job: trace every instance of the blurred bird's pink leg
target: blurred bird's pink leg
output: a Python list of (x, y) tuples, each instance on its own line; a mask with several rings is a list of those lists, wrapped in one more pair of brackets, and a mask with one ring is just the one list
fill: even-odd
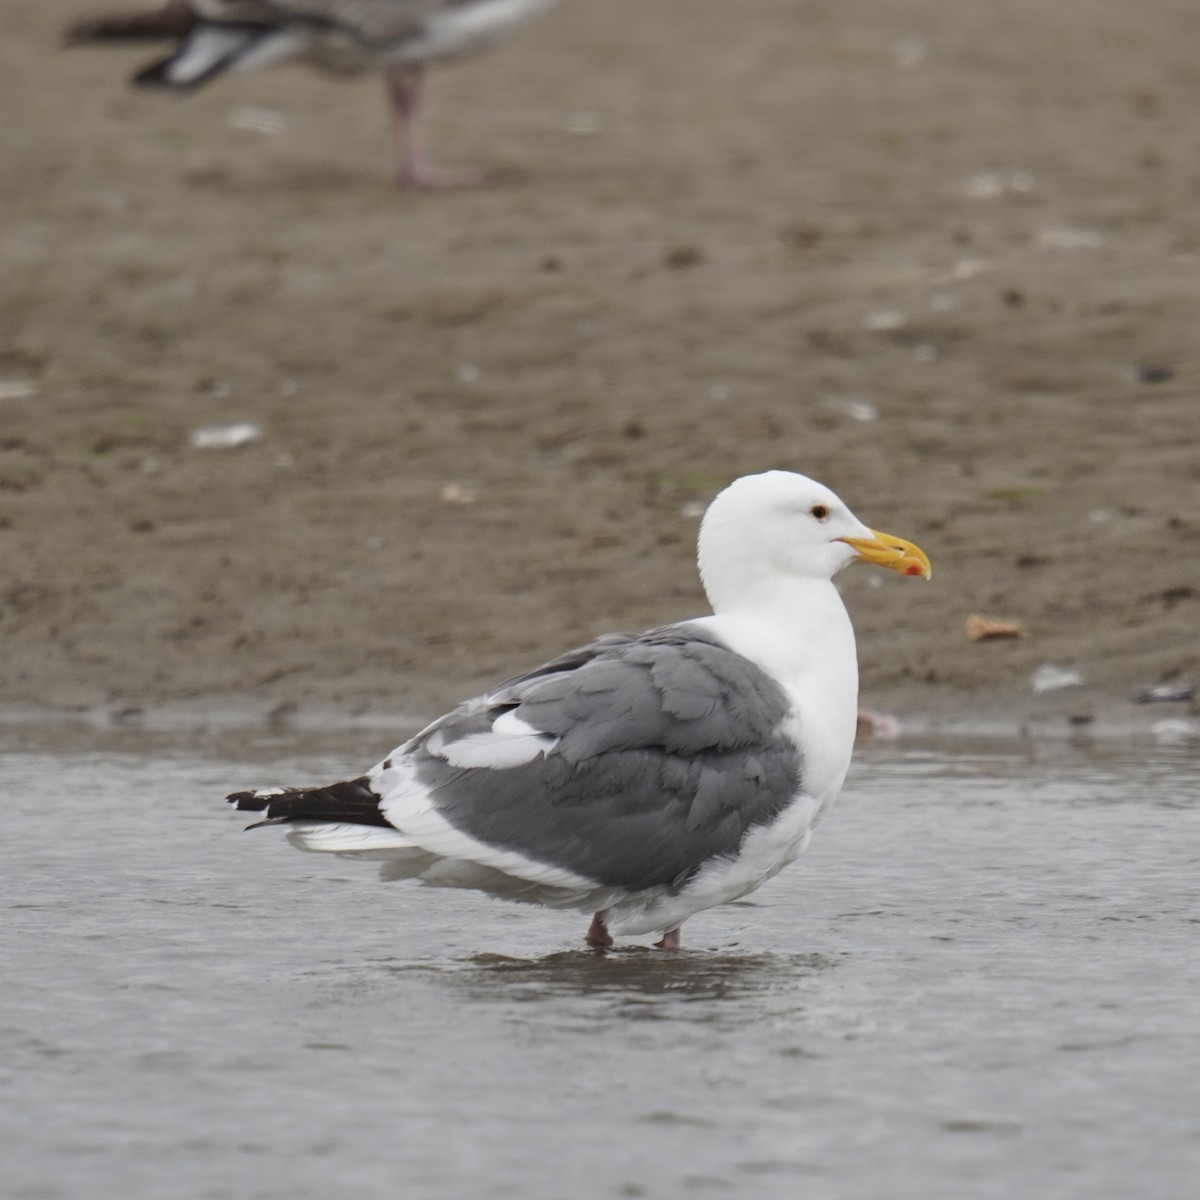
[(584, 939), (589, 945), (599, 948), (609, 948), (614, 944), (614, 940), (606, 924), (607, 910), (601, 910), (595, 914)]
[(660, 949), (673, 950), (681, 948), (681, 940), (680, 927), (674, 929), (665, 931), (660, 941), (654, 944)]
[(396, 181), (398, 186), (437, 189), (469, 188), (479, 186), (487, 178), (483, 171), (443, 171), (435, 168), (429, 160), (426, 146), (423, 119), (424, 71), (418, 67), (390, 72), (385, 81), (393, 120), (396, 160)]

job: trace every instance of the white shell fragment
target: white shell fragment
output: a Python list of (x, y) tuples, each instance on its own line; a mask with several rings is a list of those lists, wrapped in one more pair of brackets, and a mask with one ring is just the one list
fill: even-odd
[(277, 135), (285, 129), (286, 122), (282, 114), (276, 110), (260, 106), (244, 105), (236, 108), (230, 113), (229, 124), (234, 130), (253, 132), (265, 135)]
[(222, 449), (235, 448), (250, 444), (260, 439), (263, 432), (260, 426), (251, 422), (239, 422), (225, 425), (201, 427), (192, 432), (191, 445), (197, 449)]
[(1064, 668), (1051, 664), (1043, 664), (1036, 669), (1032, 678), (1032, 689), (1035, 695), (1082, 685), (1085, 681), (1080, 673), (1074, 669)]
[(24, 379), (6, 379), (0, 381), (0, 401), (20, 400), (34, 398), (38, 392), (37, 386), (33, 381)]

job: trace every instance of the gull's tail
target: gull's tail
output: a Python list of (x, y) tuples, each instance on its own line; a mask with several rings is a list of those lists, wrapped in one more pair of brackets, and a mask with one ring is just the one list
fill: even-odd
[(380, 796), (372, 790), (367, 775), (355, 779), (313, 788), (260, 789), (233, 793), (226, 798), (237, 810), (264, 814), (264, 818), (246, 828), (252, 829), (270, 825), (287, 825), (290, 842), (298, 848), (312, 851), (349, 854), (393, 853), (414, 850), (414, 844), (386, 820), (379, 808)]
[(66, 46), (107, 42), (176, 41), (177, 45), (172, 53), (137, 72), (130, 82), (139, 87), (188, 89), (198, 87), (229, 69), (254, 69), (281, 61), (294, 54), (303, 40), (295, 33), (264, 23), (207, 21), (197, 16), (188, 0), (169, 0), (159, 8), (81, 19), (70, 24), (63, 34)]
[(227, 799), (237, 810), (264, 813), (264, 819), (251, 826), (303, 821), (348, 823), (391, 827), (379, 810), (379, 795), (372, 790), (367, 775), (356, 779), (313, 788), (263, 789), (231, 793)]

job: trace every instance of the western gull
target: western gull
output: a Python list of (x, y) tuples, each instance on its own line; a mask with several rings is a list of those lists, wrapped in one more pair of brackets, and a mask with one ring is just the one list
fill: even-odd
[(482, 173), (438, 171), (427, 158), (422, 117), (425, 67), (475, 53), (556, 4), (559, 0), (167, 0), (158, 9), (77, 20), (66, 28), (67, 45), (109, 41), (176, 41), (173, 53), (136, 73), (131, 81), (137, 86), (193, 89), (228, 71), (254, 69), (285, 62), (299, 62), (342, 76), (382, 71), (394, 125), (397, 183), (425, 188), (468, 186), (482, 182)]
[(301, 849), (382, 861), (383, 879), (409, 879), (594, 914), (585, 939), (596, 948), (612, 945), (614, 933), (661, 933), (660, 948), (678, 948), (682, 923), (696, 912), (746, 896), (799, 856), (842, 786), (855, 738), (858, 679), (854, 631), (832, 576), (858, 560), (929, 579), (930, 561), (913, 543), (865, 527), (832, 490), (797, 473), (770, 471), (737, 479), (714, 499), (701, 521), (697, 564), (713, 613), (634, 635), (609, 634), (497, 686), (439, 718), (360, 777), (327, 786), (240, 791), (227, 797), (238, 809), (266, 814), (255, 826), (284, 824), (292, 844)]

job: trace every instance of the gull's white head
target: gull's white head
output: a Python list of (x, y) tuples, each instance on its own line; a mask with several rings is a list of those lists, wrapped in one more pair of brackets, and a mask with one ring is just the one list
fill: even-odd
[(874, 531), (862, 523), (832, 489), (797, 473), (775, 470), (737, 479), (715, 498), (702, 519), (698, 555), (701, 578), (715, 610), (738, 596), (746, 596), (784, 580), (827, 581), (851, 562), (861, 560), (930, 578), (929, 558), (910, 542)]

